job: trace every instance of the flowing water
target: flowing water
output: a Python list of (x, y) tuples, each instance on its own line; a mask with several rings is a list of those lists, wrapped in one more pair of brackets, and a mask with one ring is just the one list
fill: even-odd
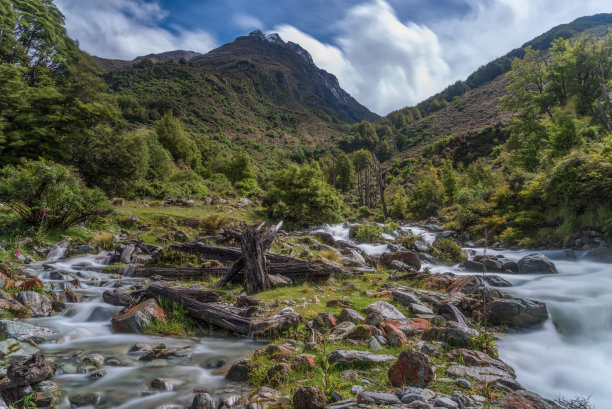
[[(554, 262), (559, 273), (526, 275), (498, 274), (514, 285), (503, 290), (516, 297), (533, 299), (546, 303), (551, 318), (542, 327), (504, 335), (497, 345), (501, 358), (516, 370), (518, 381), (526, 388), (551, 399), (561, 396), (572, 398), (577, 396), (586, 397), (599, 409), (612, 408), (612, 389), (609, 385), (612, 372), (612, 251), (601, 248), (595, 250), (576, 252), (560, 250), (541, 252)], [(333, 225), (322, 228), (338, 239), (349, 241), (349, 225)], [(435, 239), (435, 232), (415, 226), (404, 226), (399, 229), (418, 235), (422, 235), (424, 240), (430, 243)], [(487, 249), (487, 255), (502, 255), (508, 259), (516, 261), (533, 251), (498, 251)], [(368, 255), (388, 251), (385, 245), (358, 244)], [(461, 272), (455, 267), (429, 265), (433, 272), (440, 273), (450, 271), (457, 274), (478, 274)], [(484, 254), (484, 249), (472, 249), (477, 254)]]
[[(229, 384), (211, 368), (219, 361), (230, 362), (246, 355), (256, 347), (255, 343), (246, 339), (205, 337), (199, 338), (164, 338), (137, 334), (115, 334), (111, 327), (111, 317), (122, 308), (109, 305), (102, 300), (102, 294), (105, 290), (133, 284), (139, 280), (127, 278), (112, 279), (106, 274), (100, 273), (107, 259), (105, 255), (80, 257), (69, 260), (60, 260), (63, 254), (61, 249), (51, 255), (47, 262), (28, 267), (30, 271), (38, 276), (56, 291), (60, 291), (68, 282), (78, 278), (81, 287), (75, 289), (85, 297), (82, 303), (67, 303), (67, 308), (60, 314), (52, 317), (31, 319), (27, 322), (54, 329), (58, 336), (38, 346), (47, 357), (55, 361), (59, 369), (53, 380), (70, 395), (94, 391), (100, 393), (102, 397), (99, 408), (144, 409), (153, 409), (165, 404), (178, 404), (187, 405), (193, 397), (195, 389), (206, 391), (220, 398), (241, 395), (240, 386)], [(152, 346), (164, 343), (170, 349), (182, 349), (182, 356), (145, 362), (137, 359), (143, 352), (129, 352), (130, 348), (137, 343)], [(79, 367), (81, 359), (91, 353), (99, 353), (108, 359), (103, 368), (107, 375), (97, 379), (80, 372)], [(162, 378), (172, 385), (163, 392), (155, 392), (148, 387), (154, 378)], [(67, 398), (55, 406), (61, 409), (71, 408)]]

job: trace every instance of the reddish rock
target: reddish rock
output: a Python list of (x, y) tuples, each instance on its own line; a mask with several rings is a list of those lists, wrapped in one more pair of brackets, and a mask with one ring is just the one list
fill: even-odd
[(424, 319), (420, 318), (413, 318), (401, 321), (393, 320), (386, 319), (384, 322), (385, 325), (391, 325), (396, 327), (406, 333), (422, 332), (428, 329), (430, 325), (428, 321)]
[(301, 354), (296, 356), (293, 364), (294, 368), (299, 369), (311, 369), (315, 367), (315, 356), (311, 354)]
[(380, 256), (380, 262), (387, 267), (391, 267), (391, 263), (396, 260), (398, 260), (408, 265), (413, 267), (418, 270), (421, 268), (421, 262), (419, 257), (417, 253), (410, 251), (403, 251), (399, 252), (395, 252), (385, 253)]
[(294, 409), (323, 409), (327, 405), (328, 401), (324, 393), (319, 389), (315, 387), (311, 386), (305, 386), (297, 389), (293, 397), (293, 405)]
[(321, 327), (326, 328), (332, 328), (336, 326), (337, 325), (337, 321), (335, 317), (332, 313), (328, 312), (321, 312), (323, 313), (319, 313), (316, 319), (317, 324)]
[(386, 337), (387, 341), (390, 346), (402, 346), (408, 344), (408, 339), (404, 333), (394, 325), (387, 324), (384, 328), (386, 333)]
[(378, 331), (375, 327), (368, 325), (359, 325), (348, 334), (345, 338), (352, 340), (359, 340), (363, 341), (370, 340), (372, 336), (376, 335)]
[(453, 294), (459, 292), (469, 295), (474, 294), (482, 285), (482, 281), (479, 277), (473, 276), (465, 276), (455, 279), (454, 282), (448, 287), (447, 291)]
[(166, 321), (166, 316), (164, 312), (160, 307), (155, 299), (150, 299), (133, 307), (122, 313), (115, 315), (112, 320), (112, 326), (114, 331), (118, 333), (134, 333), (143, 332), (146, 326), (155, 319)]
[(420, 352), (411, 350), (405, 350), (400, 353), (398, 360), (390, 367), (388, 372), (389, 382), (395, 387), (414, 386), (419, 387), (423, 387), (428, 385), (435, 381), (435, 368), (430, 358), (426, 355)]
[(441, 290), (445, 290), (454, 282), (453, 278), (445, 275), (439, 274), (434, 274), (428, 277), (423, 281), (423, 286), (428, 289)]
[(544, 399), (535, 393), (525, 390), (520, 390), (504, 396), (496, 400), (495, 404), (506, 409), (559, 409), (559, 406), (549, 401)]
[(352, 322), (356, 324), (358, 324), (364, 321), (365, 319), (361, 314), (354, 310), (349, 308), (346, 308), (341, 311), (340, 316), (341, 320), (346, 321)]

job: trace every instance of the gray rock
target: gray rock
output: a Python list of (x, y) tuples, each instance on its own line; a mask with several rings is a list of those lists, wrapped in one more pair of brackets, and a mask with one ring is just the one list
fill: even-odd
[(199, 393), (195, 395), (195, 396), (189, 409), (216, 409), (216, 401), (207, 393)]
[(405, 320), (407, 319), (396, 307), (389, 303), (384, 301), (378, 301), (372, 304), (371, 304), (364, 309), (364, 313), (378, 315), (384, 319), (401, 320)]
[(434, 401), (432, 402), (435, 407), (438, 407), (450, 409), (457, 409), (460, 407), (459, 406), (456, 402), (449, 398), (445, 397), (438, 397), (432, 400)]
[(489, 366), (477, 366), (451, 365), (445, 370), (450, 375), (456, 377), (473, 379), (480, 383), (487, 383), (491, 384), (495, 382), (500, 382), (504, 385), (509, 387), (514, 390), (522, 388), (515, 379), (514, 375), (507, 372), (497, 367)]
[(455, 380), (455, 384), (460, 387), (466, 389), (471, 389), (471, 384), (468, 380), (461, 378), (459, 378)]
[(434, 311), (429, 307), (421, 304), (414, 303), (409, 306), (414, 314), (418, 314), (433, 315)]
[(33, 317), (45, 317), (50, 316), (53, 310), (51, 300), (47, 296), (37, 292), (29, 291), (25, 291), (17, 294), (16, 299), (23, 305), (27, 307), (30, 311)]
[(330, 334), (329, 337), (330, 341), (338, 341), (343, 339), (347, 336), (349, 332), (355, 328), (355, 324), (349, 321), (345, 321), (338, 324)]
[(404, 291), (397, 290), (392, 292), (393, 298), (396, 301), (407, 307), (411, 305), (412, 304), (418, 304), (421, 302), (420, 301), (414, 294)]
[(425, 401), (424, 396), (419, 393), (410, 392), (405, 394), (401, 397), (401, 403), (408, 404), (409, 404), (415, 401)]
[(362, 403), (373, 403), (379, 405), (391, 405), (400, 404), (400, 400), (396, 395), (388, 393), (374, 392), (361, 392), (357, 397), (357, 402), (361, 404)]
[(69, 399), (72, 405), (79, 407), (91, 405), (96, 406), (100, 399), (100, 394), (96, 392), (86, 392), (84, 393), (80, 393), (70, 396)]
[(92, 353), (85, 357), (82, 362), (85, 364), (90, 364), (94, 366), (99, 368), (99, 367), (103, 366), (105, 359), (103, 355), (95, 353)]
[(360, 313), (352, 309), (348, 308), (344, 308), (340, 313), (340, 317), (342, 321), (349, 321), (353, 323), (358, 324), (362, 323), (365, 319)]
[(357, 395), (363, 392), (363, 387), (359, 385), (353, 385), (351, 388), (351, 393), (355, 395)]
[(513, 298), (509, 299), (501, 299), (490, 302), (486, 305), (484, 311), (490, 323), (494, 325), (505, 325), (513, 327), (527, 327), (543, 323), (548, 319), (548, 312), (545, 304), (539, 301), (524, 299)]
[(542, 254), (537, 253), (528, 255), (520, 259), (517, 264), (518, 266), (518, 274), (554, 274), (558, 272), (555, 266), (547, 257)]
[(369, 363), (373, 363), (390, 362), (395, 361), (395, 357), (391, 355), (383, 354), (374, 354), (367, 351), (347, 350), (334, 350), (329, 356), (329, 363), (343, 362), (350, 363), (354, 362)]
[(9, 362), (16, 360), (24, 359), (30, 356), (39, 352), (39, 349), (27, 343), (18, 341), (18, 340), (10, 338), (0, 342), (0, 354), (3, 358)]
[(376, 337), (372, 337), (369, 343), (369, 348), (373, 351), (378, 351), (382, 350), (382, 347), (380, 343), (377, 339)]
[(6, 320), (0, 320), (0, 338), (4, 339), (9, 338), (15, 339), (21, 341), (36, 337), (37, 338), (44, 338), (56, 335), (56, 332), (50, 329), (36, 325), (18, 321)]

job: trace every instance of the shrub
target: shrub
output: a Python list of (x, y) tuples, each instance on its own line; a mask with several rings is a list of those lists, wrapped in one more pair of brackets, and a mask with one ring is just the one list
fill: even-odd
[(453, 241), (449, 239), (441, 239), (433, 243), (432, 249), (432, 255), (437, 259), (447, 264), (453, 264), (461, 262), (467, 260), (460, 246)]
[(354, 234), (356, 241), (361, 242), (379, 242), (383, 240), (382, 235), (384, 231), (384, 227), (375, 223), (370, 222), (358, 226), (356, 229)]
[(94, 248), (106, 250), (111, 250), (114, 248), (115, 240), (113, 234), (109, 232), (101, 232), (92, 237), (91, 244)]
[(215, 214), (204, 216), (200, 219), (200, 226), (204, 233), (204, 234), (213, 235), (217, 234), (220, 229), (230, 224), (230, 220), (227, 217)]
[(23, 165), (17, 167), (10, 165), (6, 166), (1, 172), (0, 183), (0, 202), (7, 205), (26, 223), (37, 227), (44, 226), (64, 230), (72, 226), (89, 220), (97, 216), (109, 214), (112, 210), (112, 206), (102, 191), (97, 188), (87, 188), (77, 174), (68, 168), (50, 161), (40, 160), (27, 162)]

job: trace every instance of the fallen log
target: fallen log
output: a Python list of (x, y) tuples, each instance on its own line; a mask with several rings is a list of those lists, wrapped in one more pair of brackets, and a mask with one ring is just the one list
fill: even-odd
[(161, 297), (169, 301), (180, 304), (187, 311), (191, 317), (241, 335), (249, 335), (250, 327), (251, 320), (239, 315), (209, 304), (197, 300), (191, 297), (190, 293), (184, 291), (184, 289), (179, 289), (153, 284), (147, 288), (146, 292), (151, 298)]
[(123, 289), (116, 289), (104, 291), (103, 296), (103, 301), (114, 306), (118, 306), (127, 307), (139, 303), (146, 294), (146, 290), (137, 290), (131, 291)]

